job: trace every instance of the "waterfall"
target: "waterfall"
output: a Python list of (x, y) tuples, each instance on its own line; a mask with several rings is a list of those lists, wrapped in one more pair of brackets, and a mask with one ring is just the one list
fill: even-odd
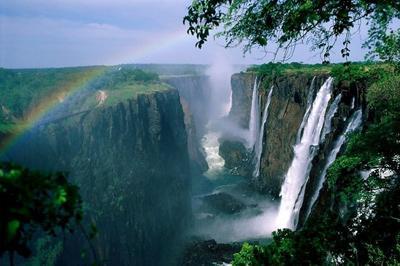
[(342, 95), (340, 94), (336, 96), (336, 97), (330, 106), (327, 113), (321, 137), (320, 143), (323, 143), (325, 140), (326, 135), (330, 133), (332, 128), (331, 123), (332, 125), (332, 120), (337, 111)]
[(351, 106), (351, 110), (353, 110), (355, 106), (355, 97), (352, 98)]
[(300, 141), (301, 136), (303, 132), (304, 127), (309, 115), (311, 109), (312, 103), (314, 96), (314, 87), (315, 79), (316, 77), (314, 76), (312, 80), (307, 98), (307, 108), (304, 116), (303, 117), (296, 139), (296, 143)]
[(260, 117), (259, 110), (259, 103), (258, 90), (259, 82), (258, 84), (258, 79), (256, 76), (253, 88), (252, 97), (251, 108), (249, 124), (249, 132), (248, 143), (248, 147), (253, 147), (257, 139), (257, 137), (259, 129), (259, 119), (260, 121), (259, 115)]
[(265, 105), (264, 111), (263, 113), (261, 126), (259, 134), (259, 137), (255, 145), (255, 168), (253, 173), (253, 177), (258, 177), (259, 175), (260, 167), (260, 163), (262, 151), (264, 132), (265, 126), (268, 116), (268, 109), (271, 101), (273, 90), (273, 86), (272, 86), (268, 94), (267, 101)]
[(309, 208), (307, 210), (306, 218), (310, 213), (312, 208), (318, 198), (321, 189), (325, 180), (326, 174), (328, 169), (332, 164), (335, 160), (340, 150), (346, 139), (346, 135), (351, 132), (357, 129), (361, 125), (362, 121), (362, 111), (358, 109), (351, 117), (346, 128), (343, 133), (337, 140), (334, 145), (334, 148), (330, 152), (328, 156), (327, 160), (321, 173), (318, 178), (318, 185), (310, 202)]
[(224, 159), (219, 154), (220, 143), (219, 139), (223, 134), (222, 130), (217, 126), (229, 113), (232, 107), (232, 97), (231, 76), (233, 72), (233, 68), (227, 63), (225, 58), (220, 58), (206, 70), (209, 77), (211, 91), (205, 108), (200, 109), (203, 113), (199, 115), (204, 117), (204, 113), (208, 113), (208, 121), (205, 127), (206, 132), (205, 133), (201, 140), (202, 147), (204, 148), (206, 160), (209, 168), (205, 175), (210, 178), (216, 178), (223, 172), (225, 163)]
[(205, 175), (210, 178), (212, 178), (216, 177), (218, 173), (219, 173), (223, 170), (225, 163), (224, 159), (219, 155), (219, 145), (220, 147), (219, 141), (220, 133), (212, 131), (209, 130), (203, 137), (201, 141), (202, 141), (202, 145), (205, 151), (206, 156), (206, 160), (209, 168)]
[(331, 95), (331, 87), (333, 79), (330, 76), (321, 87), (318, 92), (308, 114), (306, 112), (305, 116), (308, 116), (304, 125), (303, 133), (299, 141), (298, 140), (294, 147), (294, 158), (286, 175), (284, 183), (281, 190), (281, 202), (277, 219), (278, 228), (295, 228), (300, 207), (303, 201), (304, 191), (302, 188), (306, 181), (311, 167), (311, 163), (318, 145), (326, 111)]

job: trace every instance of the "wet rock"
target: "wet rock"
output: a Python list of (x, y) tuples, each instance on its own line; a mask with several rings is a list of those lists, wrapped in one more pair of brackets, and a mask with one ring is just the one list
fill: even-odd
[(217, 243), (214, 239), (202, 241), (203, 240), (196, 240), (189, 244), (184, 253), (181, 265), (200, 266), (206, 266), (225, 263), (230, 263), (233, 258), (233, 254), (239, 252), (241, 248), (242, 243), (233, 243), (225, 244)]
[(245, 176), (251, 176), (253, 168), (253, 165), (251, 161), (251, 154), (246, 148), (243, 143), (239, 141), (225, 140), (221, 140), (221, 146), (220, 144), (219, 154), (224, 158), (225, 162), (225, 167), (232, 175)]
[(245, 204), (229, 194), (224, 192), (208, 195), (202, 198), (204, 208), (210, 209), (212, 211), (217, 213), (230, 214), (235, 214), (240, 212), (246, 208)]

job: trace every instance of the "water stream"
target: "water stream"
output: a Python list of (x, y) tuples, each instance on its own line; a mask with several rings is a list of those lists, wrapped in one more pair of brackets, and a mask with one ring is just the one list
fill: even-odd
[(255, 168), (253, 173), (253, 177), (258, 177), (260, 172), (260, 164), (263, 147), (263, 142), (265, 126), (268, 116), (268, 111), (272, 96), (273, 90), (273, 86), (272, 86), (269, 91), (263, 114), (261, 126), (259, 133), (259, 136), (256, 143), (255, 144)]
[(328, 158), (324, 167), (319, 176), (318, 181), (318, 185), (311, 200), (306, 216), (308, 217), (311, 211), (313, 206), (318, 198), (321, 189), (325, 180), (326, 175), (327, 171), (332, 164), (335, 160), (340, 150), (346, 139), (346, 135), (351, 132), (357, 129), (361, 125), (362, 121), (362, 110), (358, 110), (351, 116), (345, 131), (339, 137), (336, 141), (333, 148), (330, 152)]
[(306, 111), (305, 116), (308, 116), (305, 123), (303, 133), (299, 141), (295, 144), (294, 151), (294, 157), (292, 162), (286, 175), (285, 180), (281, 189), (281, 202), (277, 219), (277, 224), (278, 228), (289, 228), (294, 229), (296, 226), (298, 214), (304, 197), (304, 190), (301, 189), (305, 183), (311, 167), (311, 163), (317, 149), (319, 143), (321, 131), (324, 124), (325, 115), (331, 95), (332, 82), (333, 78), (328, 78), (319, 90), (313, 102), (308, 115)]

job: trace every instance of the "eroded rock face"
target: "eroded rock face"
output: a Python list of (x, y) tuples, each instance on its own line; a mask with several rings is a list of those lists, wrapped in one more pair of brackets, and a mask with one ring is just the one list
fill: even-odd
[(187, 102), (183, 97), (180, 97), (180, 101), (183, 108), (184, 114), (184, 120), (187, 134), (188, 144), (188, 149), (190, 161), (191, 171), (192, 175), (198, 175), (208, 170), (208, 166), (207, 162), (205, 158), (205, 152), (201, 145), (200, 140), (198, 136), (193, 115)]
[(229, 114), (229, 119), (235, 122), (239, 127), (243, 128), (248, 129), (250, 117), (251, 102), (252, 98), (252, 91), (256, 76), (254, 73), (245, 72), (247, 73), (240, 73), (232, 75), (231, 79), (232, 97), (232, 107)]
[[(268, 84), (264, 81), (263, 77), (258, 77), (260, 84), (259, 91), (261, 102), (260, 108), (263, 110), (267, 96), (267, 92), (270, 88), (273, 85), (274, 89), (268, 111), (269, 113), (265, 128), (259, 177), (252, 179), (257, 189), (274, 197), (278, 197), (281, 186), (286, 172), (293, 158), (293, 148), (298, 130), (307, 107), (307, 98), (313, 78), (313, 76), (305, 74), (294, 74), (281, 77), (273, 84)], [(240, 73), (232, 76), (233, 103), (229, 118), (243, 128), (248, 128), (250, 114), (252, 93), (256, 75), (253, 73)], [(221, 154), (228, 163), (227, 166), (233, 173), (236, 171), (241, 174), (251, 177), (254, 165), (251, 162), (247, 167), (252, 169), (244, 169), (242, 166), (242, 160), (246, 157), (244, 151), (238, 146), (228, 142), (221, 144)], [(317, 76), (313, 84), (314, 88), (319, 88), (325, 80), (326, 76)]]
[[(99, 231), (98, 239), (94, 243), (101, 260), (107, 261), (107, 265), (164, 265), (178, 237), (182, 236), (191, 215), (189, 159), (184, 121), (184, 116), (177, 91), (173, 90), (138, 95), (137, 98), (126, 100), (113, 106), (96, 108), (87, 112), (49, 123), (27, 134), (7, 155), (12, 160), (36, 169), (47, 170), (68, 171), (71, 179), (79, 185), (81, 194), (88, 209), (86, 218), (96, 223)], [(82, 261), (79, 254), (86, 242), (81, 239), (74, 238), (67, 241), (60, 264), (79, 265)]]
[(245, 177), (251, 175), (253, 170), (252, 161), (252, 154), (245, 146), (241, 141), (227, 140), (222, 139), (219, 151), (220, 156), (224, 158), (225, 162), (225, 168), (228, 169), (231, 174)]
[[(278, 197), (284, 178), (293, 158), (293, 146), (305, 112), (307, 107), (307, 97), (310, 90), (317, 91), (326, 79), (325, 76), (317, 76), (312, 84), (313, 76), (305, 74), (297, 74), (295, 75), (288, 75), (280, 78), (273, 84), (274, 88), (269, 109), (268, 119), (265, 126), (264, 141), (263, 149), (260, 166), (260, 176), (256, 179), (257, 187), (274, 197)], [(264, 88), (272, 86), (268, 84), (263, 84)], [(262, 100), (265, 102), (265, 95)]]
[(210, 102), (209, 98), (211, 97), (211, 87), (209, 77), (204, 75), (189, 75), (185, 76), (172, 76), (163, 78), (163, 81), (170, 85), (174, 88), (178, 90), (181, 97), (185, 100), (189, 107), (197, 130), (198, 136), (202, 136), (205, 132), (205, 125), (207, 124), (209, 117), (208, 118), (210, 108), (209, 104)]

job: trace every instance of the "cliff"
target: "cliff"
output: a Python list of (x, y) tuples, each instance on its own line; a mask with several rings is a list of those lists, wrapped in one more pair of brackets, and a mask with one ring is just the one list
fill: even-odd
[[(181, 237), (190, 218), (190, 184), (189, 161), (184, 117), (177, 90), (167, 90), (142, 93), (113, 104), (100, 106), (79, 114), (48, 122), (26, 134), (19, 141), (7, 154), (7, 158), (35, 169), (65, 171), (69, 173), (69, 177), (79, 186), (85, 205), (87, 220), (94, 221), (98, 228), (99, 235), (94, 244), (100, 256), (100, 260), (105, 260), (108, 265), (159, 265), (168, 260), (168, 255), (173, 253), (179, 237)], [(74, 238), (67, 241), (60, 263), (67, 265), (78, 265), (82, 263), (79, 253), (85, 240)]]
[[(301, 73), (286, 73), (279, 77), (272, 83), (268, 76), (259, 75), (257, 80), (261, 83), (259, 87), (261, 118), (267, 98), (268, 93), (273, 85), (273, 91), (268, 111), (268, 118), (265, 125), (260, 165), (260, 174), (257, 178), (252, 177), (254, 165), (250, 162), (254, 154), (252, 150), (247, 150), (241, 141), (224, 140), (220, 149), (220, 153), (225, 159), (227, 168), (233, 173), (249, 177), (257, 190), (269, 195), (273, 198), (278, 198), (285, 175), (293, 159), (293, 149), (300, 126), (307, 108), (307, 99), (309, 94), (314, 97), (318, 90), (329, 75), (320, 73), (315, 76), (311, 73)], [(327, 136), (324, 142), (320, 145), (318, 153), (314, 159), (309, 181), (307, 185), (304, 208), (308, 208), (310, 193), (315, 190), (317, 176), (321, 171), (327, 156), (332, 147), (334, 142), (345, 126), (345, 121), (353, 112), (351, 107), (353, 96), (355, 100), (355, 109), (362, 101), (361, 89), (349, 89), (346, 84), (336, 83), (332, 91), (331, 104), (336, 96), (341, 92), (342, 96), (337, 112), (332, 120), (332, 130)], [(232, 75), (232, 83), (233, 103), (229, 118), (244, 129), (248, 129), (252, 95), (256, 74), (251, 72)]]
[[(260, 176), (255, 180), (258, 188), (270, 194), (274, 197), (278, 196), (287, 171), (293, 158), (293, 147), (296, 141), (297, 134), (307, 107), (307, 97), (310, 91), (316, 91), (322, 84), (327, 77), (321, 76), (316, 77), (312, 84), (313, 76), (306, 74), (294, 74), (278, 78), (275, 84), (272, 84), (274, 88), (269, 109), (268, 120), (265, 127), (265, 135), (260, 167)], [(270, 84), (263, 84), (264, 90), (270, 87)], [(264, 95), (263, 103), (266, 97)]]
[(163, 77), (162, 81), (170, 85), (174, 88), (178, 90), (181, 97), (185, 100), (189, 107), (199, 136), (203, 135), (205, 127), (208, 121), (208, 111), (210, 107), (209, 104), (209, 99), (211, 96), (211, 88), (210, 84), (209, 77), (204, 75), (183, 75), (181, 76), (167, 76)]

